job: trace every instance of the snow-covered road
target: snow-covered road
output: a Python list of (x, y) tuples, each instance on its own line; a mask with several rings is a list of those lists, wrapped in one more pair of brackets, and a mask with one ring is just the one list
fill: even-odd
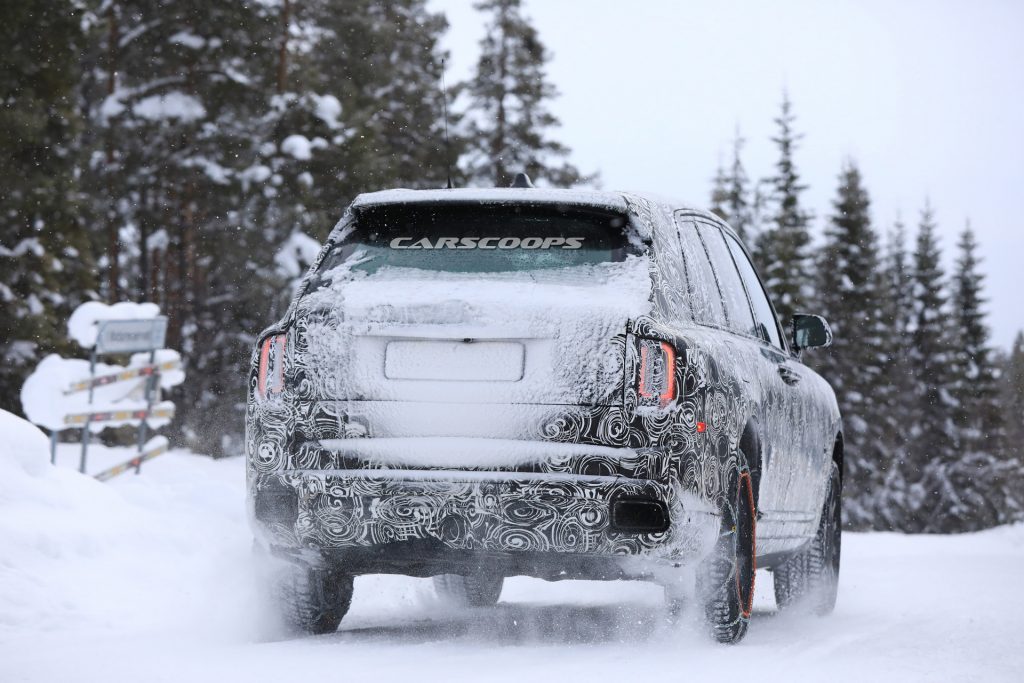
[[(522, 578), (510, 579), (497, 608), (452, 613), (436, 602), (429, 581), (396, 577), (358, 578), (353, 608), (336, 635), (290, 640), (276, 635), (248, 572), (250, 543), (242, 510), (243, 470), (240, 459), (221, 461), (175, 452), (146, 464), (143, 476), (125, 475), (107, 485), (6, 454), (0, 443), (0, 681), (350, 681), (566, 681), (707, 680), (720, 675), (730, 680), (787, 681), (1024, 681), (1024, 598), (1019, 591), (1024, 572), (1024, 526), (956, 537), (846, 534), (839, 605), (830, 619), (776, 614), (768, 574), (759, 575), (757, 607), (748, 637), (736, 648), (710, 643), (689, 619), (674, 627), (666, 624), (660, 588), (638, 583), (545, 582)], [(98, 455), (94, 470), (125, 455)], [(61, 451), (61, 461), (72, 465), (76, 455), (71, 447)]]

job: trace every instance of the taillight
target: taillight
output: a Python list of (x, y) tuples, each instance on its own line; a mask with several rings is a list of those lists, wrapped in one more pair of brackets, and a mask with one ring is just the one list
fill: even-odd
[(645, 339), (640, 339), (640, 362), (638, 391), (642, 405), (656, 405), (660, 407), (665, 407), (676, 398), (675, 363), (675, 349), (667, 342)]
[(260, 398), (267, 398), (282, 393), (284, 386), (284, 359), (286, 339), (285, 335), (270, 336), (262, 342), (260, 353), (258, 379), (258, 394)]

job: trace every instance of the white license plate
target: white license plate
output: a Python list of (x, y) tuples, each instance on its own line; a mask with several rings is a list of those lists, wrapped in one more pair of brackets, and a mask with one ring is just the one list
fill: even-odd
[(385, 353), (385, 376), (389, 379), (451, 381), (517, 381), (523, 378), (524, 362), (524, 345), (518, 342), (492, 341), (432, 340), (389, 341)]

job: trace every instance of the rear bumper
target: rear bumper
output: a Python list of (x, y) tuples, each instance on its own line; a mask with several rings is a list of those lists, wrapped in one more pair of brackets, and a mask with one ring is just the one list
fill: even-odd
[[(481, 471), (368, 469), (364, 470), (290, 470), (260, 477), (250, 505), (255, 529), (264, 542), (281, 553), (349, 565), (351, 573), (403, 573), (427, 575), (478, 561), (507, 567), (506, 571), (546, 576), (576, 566), (581, 574), (614, 574), (614, 569), (599, 568), (620, 565), (628, 558), (686, 564), (700, 558), (713, 547), (720, 521), (713, 505), (661, 482), (615, 476)], [(657, 527), (658, 515), (623, 518), (623, 510), (649, 510), (663, 509), (667, 522), (657, 531), (637, 530)], [(637, 501), (642, 507), (622, 508), (622, 501)]]

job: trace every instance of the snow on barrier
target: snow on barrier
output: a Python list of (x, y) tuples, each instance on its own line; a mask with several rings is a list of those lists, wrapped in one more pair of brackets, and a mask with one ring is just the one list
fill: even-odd
[[(168, 318), (160, 316), (156, 304), (123, 302), (109, 306), (99, 302), (89, 302), (77, 307), (68, 322), (69, 336), (91, 352), (89, 360), (66, 359), (53, 355), (44, 358), (22, 388), (22, 404), (28, 418), (36, 424), (50, 429), (51, 462), (55, 462), (58, 434), (65, 429), (81, 429), (81, 448), (79, 471), (85, 473), (91, 434), (107, 427), (138, 425), (137, 454), (125, 467), (120, 466), (102, 473), (104, 481), (132, 467), (139, 473), (141, 463), (167, 451), (166, 439), (162, 448), (153, 440), (146, 442), (147, 432), (165, 425), (175, 416), (175, 405), (169, 401), (159, 401), (162, 389), (179, 384), (184, 380), (180, 355), (164, 347)], [(131, 354), (128, 367), (100, 363), (99, 356)]]
[(81, 426), (95, 422), (114, 423), (123, 424), (141, 420), (147, 420), (151, 418), (173, 418), (175, 410), (174, 405), (168, 403), (160, 407), (156, 407), (150, 410), (116, 411), (73, 414), (64, 416), (64, 424), (69, 427)]
[(106, 385), (138, 378), (142, 378), (172, 370), (180, 369), (181, 364), (179, 359), (166, 362), (134, 368), (117, 373), (99, 376), (73, 383), (62, 393), (66, 395), (87, 390)]

